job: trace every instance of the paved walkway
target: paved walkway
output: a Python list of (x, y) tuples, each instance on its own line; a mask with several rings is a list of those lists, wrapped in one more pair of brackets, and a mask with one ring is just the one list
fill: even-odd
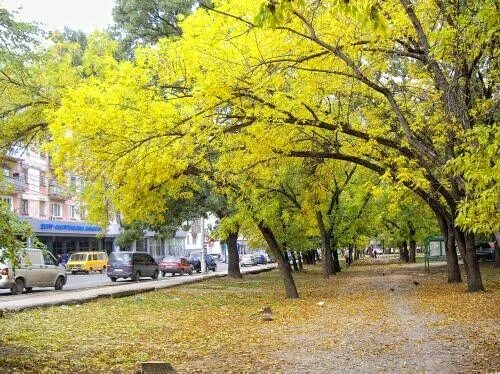
[[(68, 291), (50, 291), (34, 294), (28, 298), (0, 301), (0, 311), (19, 311), (32, 308), (71, 304), (78, 304), (98, 299), (98, 298), (109, 297), (115, 298), (153, 291), (160, 289), (174, 287), (183, 284), (187, 284), (201, 282), (208, 279), (227, 276), (227, 273), (210, 273), (196, 275), (172, 278), (161, 278), (156, 281), (144, 282), (133, 282), (117, 285), (80, 290)], [(276, 268), (277, 264), (269, 264), (256, 267), (241, 269), (241, 274), (254, 274)]]

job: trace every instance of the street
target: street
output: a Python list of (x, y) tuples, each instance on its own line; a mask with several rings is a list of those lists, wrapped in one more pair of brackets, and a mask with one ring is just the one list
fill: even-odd
[[(62, 291), (57, 292), (67, 292), (77, 290), (96, 288), (106, 286), (118, 286), (124, 284), (131, 283), (131, 279), (120, 279), (115, 282), (111, 282), (107, 275), (96, 272), (89, 274), (77, 274), (73, 275), (67, 272), (67, 282)], [(35, 288), (29, 293), (24, 292), (22, 295), (11, 295), (10, 290), (6, 289), (0, 289), (0, 301), (23, 299), (27, 299), (34, 295), (38, 295), (49, 292), (56, 292), (54, 288), (50, 288)], [(160, 276), (157, 281), (150, 278), (142, 278), (140, 283), (151, 282), (166, 282), (173, 281), (181, 276), (172, 276), (167, 274), (165, 277)], [(216, 273), (222, 274), (227, 272), (227, 264), (222, 262), (217, 262), (217, 269)], [(188, 275), (183, 275), (183, 277), (191, 277)], [(197, 275), (196, 271), (193, 275)], [(210, 273), (214, 273), (211, 270)]]

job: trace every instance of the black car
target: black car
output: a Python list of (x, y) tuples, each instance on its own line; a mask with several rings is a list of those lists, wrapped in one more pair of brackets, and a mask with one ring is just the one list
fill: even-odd
[(112, 252), (108, 259), (107, 270), (107, 274), (113, 283), (119, 278), (132, 278), (133, 281), (139, 281), (141, 277), (150, 277), (153, 279), (157, 279), (159, 275), (159, 267), (155, 260), (148, 253), (134, 252)]
[(476, 255), (476, 256), (478, 260), (487, 261), (494, 261), (495, 257), (494, 248), (490, 246), (491, 245), (487, 242), (482, 242), (480, 243), (475, 245)]
[[(191, 265), (192, 265), (194, 270), (198, 272), (201, 272), (201, 256), (202, 256), (201, 252), (192, 252), (189, 256), (188, 260)], [(212, 257), (207, 254), (205, 256), (205, 260), (207, 268), (207, 270), (211, 270), (216, 271), (216, 266), (217, 266), (215, 261)]]

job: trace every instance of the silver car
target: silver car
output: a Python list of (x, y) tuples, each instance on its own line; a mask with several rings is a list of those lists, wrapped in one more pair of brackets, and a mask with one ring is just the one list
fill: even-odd
[(253, 266), (257, 264), (257, 262), (255, 256), (251, 254), (246, 254), (242, 256), (241, 255), (240, 266), (242, 267), (249, 266)]
[(65, 268), (57, 263), (53, 255), (49, 252), (31, 248), (26, 250), (26, 255), (22, 260), (20, 266), (14, 269), (12, 265), (7, 261), (4, 263), (0, 263), (0, 289), (10, 289), (12, 294), (15, 295), (22, 293), (24, 289), (29, 292), (34, 287), (53, 287), (57, 290), (61, 290), (66, 283), (66, 277)]

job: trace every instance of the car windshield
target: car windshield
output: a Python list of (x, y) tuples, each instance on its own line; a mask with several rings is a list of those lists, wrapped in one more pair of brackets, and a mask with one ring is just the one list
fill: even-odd
[(85, 253), (75, 253), (70, 256), (70, 260), (68, 261), (85, 261), (87, 258), (87, 254)]
[(128, 253), (112, 252), (109, 258), (109, 262), (117, 261), (118, 262), (131, 262), (131, 255)]
[(201, 256), (201, 254), (196, 252), (195, 253), (191, 253), (190, 256), (190, 258), (200, 258)]

